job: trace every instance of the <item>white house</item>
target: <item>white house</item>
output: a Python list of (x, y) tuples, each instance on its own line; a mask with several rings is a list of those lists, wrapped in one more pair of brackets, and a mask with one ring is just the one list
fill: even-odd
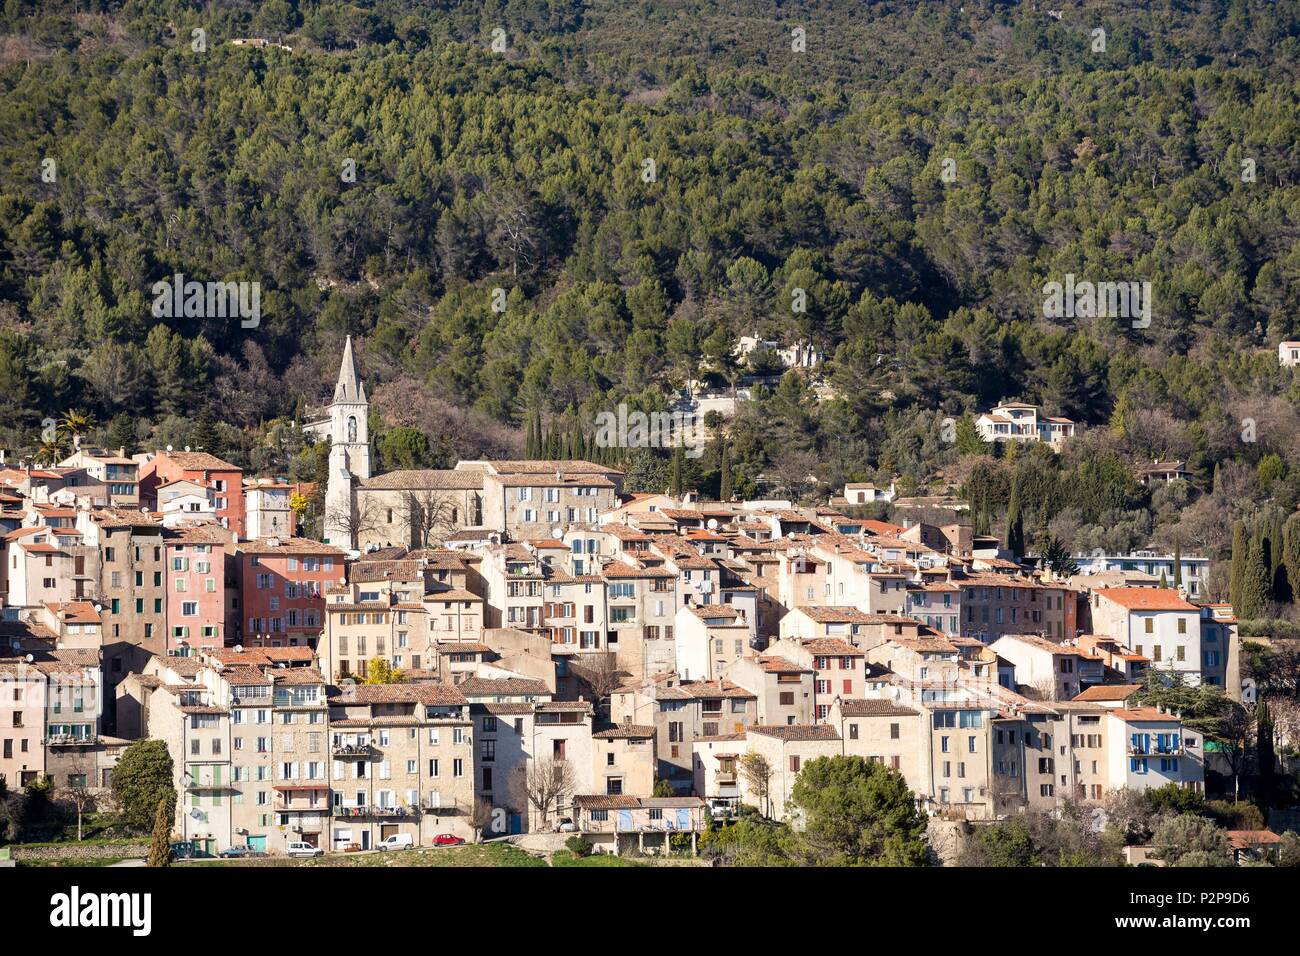
[(1004, 402), (977, 417), (975, 422), (977, 430), (983, 440), (990, 443), (999, 441), (1042, 442), (1058, 445), (1066, 439), (1075, 436), (1076, 423), (1067, 418), (1042, 415), (1038, 406), (1017, 402)]
[(1204, 781), (1203, 741), (1199, 733), (1186, 730), (1177, 716), (1149, 707), (1111, 709), (1104, 718), (1108, 721), (1107, 735), (1110, 745), (1107, 749), (1108, 777), (1111, 786), (1140, 790), (1156, 789), (1170, 783), (1201, 791)]
[[(1108, 554), (1095, 552), (1090, 555), (1080, 553), (1072, 556), (1081, 574), (1088, 575), (1111, 571), (1138, 572), (1150, 575), (1157, 580), (1163, 572), (1168, 586), (1174, 587), (1174, 556), (1150, 550), (1142, 550), (1123, 554)], [(1182, 572), (1181, 584), (1189, 597), (1196, 598), (1204, 593), (1209, 571), (1209, 558), (1192, 555), (1182, 555), (1179, 560)]]
[(1278, 350), (1278, 354), (1279, 364), (1284, 367), (1294, 367), (1300, 364), (1300, 341), (1284, 341), (1279, 343)]
[(1176, 590), (1169, 588), (1121, 587), (1094, 590), (1090, 602), (1094, 633), (1108, 636), (1150, 659), (1150, 669), (1180, 674), (1191, 686), (1202, 683), (1203, 669), (1201, 626), (1201, 609), (1180, 596)]

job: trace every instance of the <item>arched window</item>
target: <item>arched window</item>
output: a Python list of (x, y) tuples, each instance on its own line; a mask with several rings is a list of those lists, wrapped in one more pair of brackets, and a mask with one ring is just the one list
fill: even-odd
[(357, 422), (355, 416), (349, 416), (347, 423), (347, 443), (355, 443), (357, 439)]

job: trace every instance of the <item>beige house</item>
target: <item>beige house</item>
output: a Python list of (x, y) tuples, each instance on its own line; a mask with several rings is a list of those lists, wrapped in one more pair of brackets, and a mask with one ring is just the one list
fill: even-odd
[(665, 672), (653, 678), (632, 681), (616, 689), (611, 696), (610, 717), (615, 723), (655, 727), (658, 762), (656, 777), (667, 780), (680, 790), (688, 787), (693, 776), (693, 741), (699, 737), (712, 737), (722, 733), (742, 732), (757, 720), (757, 699), (755, 694), (729, 681), (682, 681), (674, 672)]
[(882, 764), (902, 774), (910, 788), (920, 787), (922, 756), (929, 734), (929, 728), (921, 711), (886, 699), (838, 699), (832, 706), (827, 723), (836, 729), (842, 742), (844, 755), (862, 757)]
[(428, 682), (354, 686), (329, 699), (330, 784), (333, 794), (329, 815), (329, 846), (341, 850), (355, 844), (366, 850), (390, 836), (407, 833), (417, 845), (430, 845), (438, 834), (449, 833), (469, 840), (474, 834), (471, 820), (475, 796), (473, 730), (468, 699), (455, 687)]
[(747, 728), (741, 755), (752, 753), (761, 756), (771, 773), (765, 782), (742, 771), (738, 775), (741, 802), (756, 807), (772, 819), (791, 819), (797, 822), (797, 811), (790, 803), (790, 797), (800, 771), (807, 762), (817, 758), (842, 755), (842, 742), (836, 728), (829, 724), (812, 725), (757, 725)]
[(711, 680), (720, 678), (732, 664), (739, 660), (748, 652), (753, 633), (752, 626), (738, 609), (726, 604), (686, 605), (677, 610), (675, 621), (676, 662), (679, 674), (686, 680)]
[(799, 664), (778, 655), (769, 653), (761, 656), (751, 654), (741, 658), (727, 668), (723, 677), (756, 695), (757, 710), (756, 719), (759, 724), (809, 724), (813, 722), (815, 672), (810, 664)]
[(596, 852), (619, 854), (635, 848), (640, 854), (665, 854), (679, 848), (695, 852), (698, 846), (698, 836), (706, 827), (705, 802), (697, 797), (639, 797), (623, 795), (580, 795), (573, 798), (576, 830), (595, 846)]
[(655, 726), (651, 725), (639, 725), (623, 724), (592, 733), (593, 781), (599, 791), (609, 795), (652, 796), (657, 763)]

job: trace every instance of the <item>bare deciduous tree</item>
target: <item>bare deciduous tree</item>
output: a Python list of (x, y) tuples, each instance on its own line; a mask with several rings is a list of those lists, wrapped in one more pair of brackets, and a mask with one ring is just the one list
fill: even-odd
[(547, 825), (552, 810), (558, 811), (564, 807), (566, 800), (572, 796), (577, 784), (576, 774), (571, 763), (563, 759), (533, 759), (516, 771), (515, 787), (531, 807), (540, 815), (543, 826)]
[(750, 793), (760, 802), (760, 809), (764, 816), (769, 816), (771, 809), (771, 783), (774, 771), (766, 757), (754, 751), (748, 751), (739, 758), (740, 771), (745, 780)]
[(78, 756), (70, 765), (72, 772), (69, 776), (67, 785), (58, 789), (56, 795), (58, 799), (73, 806), (77, 815), (77, 840), (81, 841), (83, 837), (83, 823), (85, 814), (95, 806), (96, 794), (90, 786), (91, 770), (87, 770), (84, 759)]
[(479, 797), (474, 800), (470, 816), (470, 823), (475, 835), (475, 843), (482, 842), (482, 832), (491, 826), (495, 817), (495, 810), (490, 801), (483, 797)]
[(410, 548), (426, 548), (441, 545), (448, 535), (456, 529), (456, 510), (452, 497), (436, 490), (422, 489), (403, 492), (399, 500), (398, 510), (401, 521), (408, 530)]
[(585, 655), (570, 662), (570, 670), (589, 687), (596, 702), (604, 701), (622, 684), (628, 673), (618, 668), (616, 653), (606, 651), (589, 655)]
[(379, 529), (379, 509), (371, 498), (358, 495), (353, 506), (339, 506), (327, 507), (325, 515), (326, 526), (338, 526), (359, 548), (363, 536)]

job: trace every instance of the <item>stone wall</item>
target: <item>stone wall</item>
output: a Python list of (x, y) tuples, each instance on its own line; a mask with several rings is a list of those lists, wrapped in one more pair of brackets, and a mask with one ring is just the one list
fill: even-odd
[(39, 846), (10, 846), (12, 859), (19, 862), (34, 861), (147, 857), (149, 850), (149, 843), (145, 841), (133, 843), (99, 844), (87, 843), (80, 844), (73, 842)]

